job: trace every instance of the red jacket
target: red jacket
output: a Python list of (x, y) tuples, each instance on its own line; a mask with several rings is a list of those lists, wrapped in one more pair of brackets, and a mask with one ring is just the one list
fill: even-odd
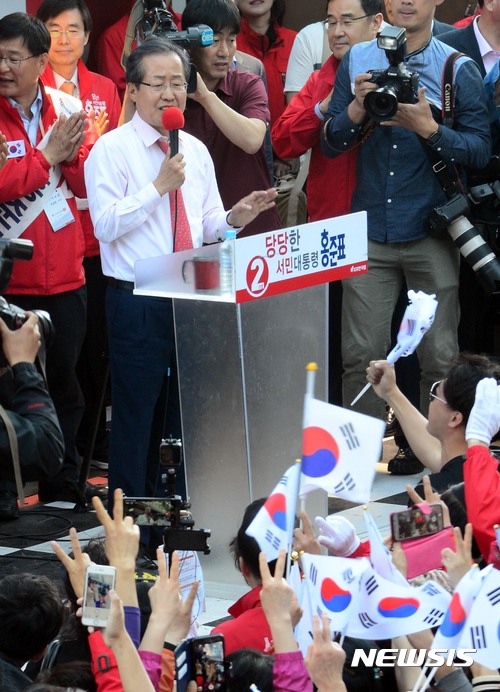
[(466, 17), (454, 23), (453, 26), (460, 28), (463, 28), (467, 26), (474, 20), (476, 16), (480, 15), (481, 11), (482, 10), (478, 7), (476, 11), (473, 16)]
[[(88, 70), (83, 61), (79, 59), (78, 66), (78, 81), (83, 108), (88, 116), (92, 108), (97, 116), (101, 110), (107, 111), (109, 118), (109, 126), (108, 131), (117, 128), (121, 110), (121, 104), (116, 85), (108, 78)], [(81, 225), (83, 229), (85, 244), (85, 257), (99, 255), (99, 241), (95, 238), (93, 226), (88, 208), (79, 212)], [(45, 86), (56, 88), (55, 77), (49, 64), (41, 78)], [(92, 143), (86, 139), (85, 146), (90, 150), (95, 138), (92, 138)]]
[(97, 686), (98, 692), (123, 692), (123, 686), (115, 656), (111, 649), (104, 643), (101, 630), (97, 630), (89, 635), (88, 640), (91, 653), (91, 665)]
[(321, 150), (320, 141), (320, 133), (323, 123), (316, 115), (314, 107), (328, 96), (334, 84), (337, 70), (340, 62), (332, 55), (318, 71), (312, 73), (302, 90), (295, 96), (272, 128), (272, 140), (274, 149), (278, 156), (287, 159), (295, 158), (304, 154), (308, 149), (312, 149), (307, 187), (307, 204), (309, 220), (314, 221), (350, 213), (351, 197), (356, 184), (356, 172), (357, 150), (350, 150), (333, 159), (326, 157)]
[(468, 448), (466, 458), (463, 467), (465, 490), (465, 499), (468, 521), (472, 524), (474, 537), (484, 558), (488, 560), (492, 541), (496, 539), (494, 528), (494, 524), (500, 524), (500, 474), (498, 470), (498, 460), (490, 454), (488, 448), (479, 445)]
[(241, 29), (237, 37), (238, 50), (249, 54), (261, 60), (265, 68), (269, 101), (269, 107), (271, 115), (271, 123), (274, 123), (284, 110), (286, 104), (283, 90), (288, 62), (293, 43), (297, 32), (280, 26), (275, 22), (274, 28), (276, 39), (271, 46), (269, 37), (253, 31), (245, 18), (242, 18)]
[[(10, 294), (50, 295), (77, 289), (85, 283), (82, 264), (84, 245), (83, 233), (76, 208), (75, 197), (66, 200), (76, 220), (55, 233), (52, 228), (43, 210), (19, 237), (31, 240), (35, 246), (32, 261), (15, 263), (8, 289)], [(0, 97), (0, 129), (9, 142), (23, 141), (26, 154), (9, 159), (0, 174), (0, 232), (5, 233), (22, 219), (22, 213), (29, 208), (30, 195), (36, 199), (36, 192), (48, 183), (50, 167), (42, 153), (31, 145), (18, 111), (10, 105), (6, 98)], [(69, 164), (61, 164), (62, 177), (71, 192), (79, 197), (86, 198), (83, 166), (88, 154), (86, 147), (81, 147), (77, 157)], [(44, 92), (41, 120), (46, 132), (56, 119), (54, 108), (48, 96)], [(38, 140), (42, 137), (39, 129)]]
[(263, 586), (258, 586), (247, 593), (228, 609), (229, 614), (235, 618), (222, 623), (213, 629), (211, 633), (224, 635), (224, 646), (226, 655), (242, 648), (253, 648), (263, 653), (269, 654), (273, 653), (272, 638), (270, 628), (260, 602), (260, 593)]

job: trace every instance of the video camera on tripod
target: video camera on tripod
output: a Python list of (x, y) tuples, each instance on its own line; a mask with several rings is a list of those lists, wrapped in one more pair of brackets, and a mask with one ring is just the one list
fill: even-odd
[(182, 464), (182, 440), (170, 437), (162, 440), (160, 447), (160, 466), (166, 469), (166, 488), (165, 497), (123, 497), (125, 516), (131, 516), (136, 524), (141, 527), (158, 527), (163, 529), (164, 552), (171, 553), (176, 550), (183, 551), (198, 551), (207, 555), (211, 552), (207, 540), (211, 534), (211, 529), (194, 529), (195, 523), (190, 511), (191, 504), (175, 494), (176, 471)]

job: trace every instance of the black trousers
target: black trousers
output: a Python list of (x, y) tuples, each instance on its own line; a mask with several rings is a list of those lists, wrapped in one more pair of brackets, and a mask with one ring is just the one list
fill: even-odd
[[(49, 313), (54, 327), (54, 335), (53, 342), (47, 350), (46, 371), (49, 392), (53, 400), (64, 438), (65, 452), (62, 468), (46, 489), (51, 490), (68, 478), (77, 481), (81, 462), (81, 458), (76, 449), (76, 437), (84, 407), (84, 401), (76, 374), (76, 367), (85, 334), (86, 316), (86, 286), (78, 289), (49, 296), (8, 294), (5, 299), (24, 310), (44, 310)], [(42, 482), (38, 487), (42, 489)]]

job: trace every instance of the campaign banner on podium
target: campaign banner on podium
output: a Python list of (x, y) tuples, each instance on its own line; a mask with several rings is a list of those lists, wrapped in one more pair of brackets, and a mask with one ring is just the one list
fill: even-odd
[(367, 250), (367, 214), (363, 211), (356, 213), (269, 232), (236, 240), (235, 275), (236, 303), (242, 303), (350, 277), (368, 271)]

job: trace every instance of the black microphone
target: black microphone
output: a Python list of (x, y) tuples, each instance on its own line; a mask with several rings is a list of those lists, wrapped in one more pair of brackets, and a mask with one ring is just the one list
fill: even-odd
[(183, 113), (179, 108), (172, 106), (164, 110), (162, 114), (162, 124), (165, 130), (170, 131), (170, 157), (175, 156), (179, 150), (178, 130), (183, 127), (185, 122)]

